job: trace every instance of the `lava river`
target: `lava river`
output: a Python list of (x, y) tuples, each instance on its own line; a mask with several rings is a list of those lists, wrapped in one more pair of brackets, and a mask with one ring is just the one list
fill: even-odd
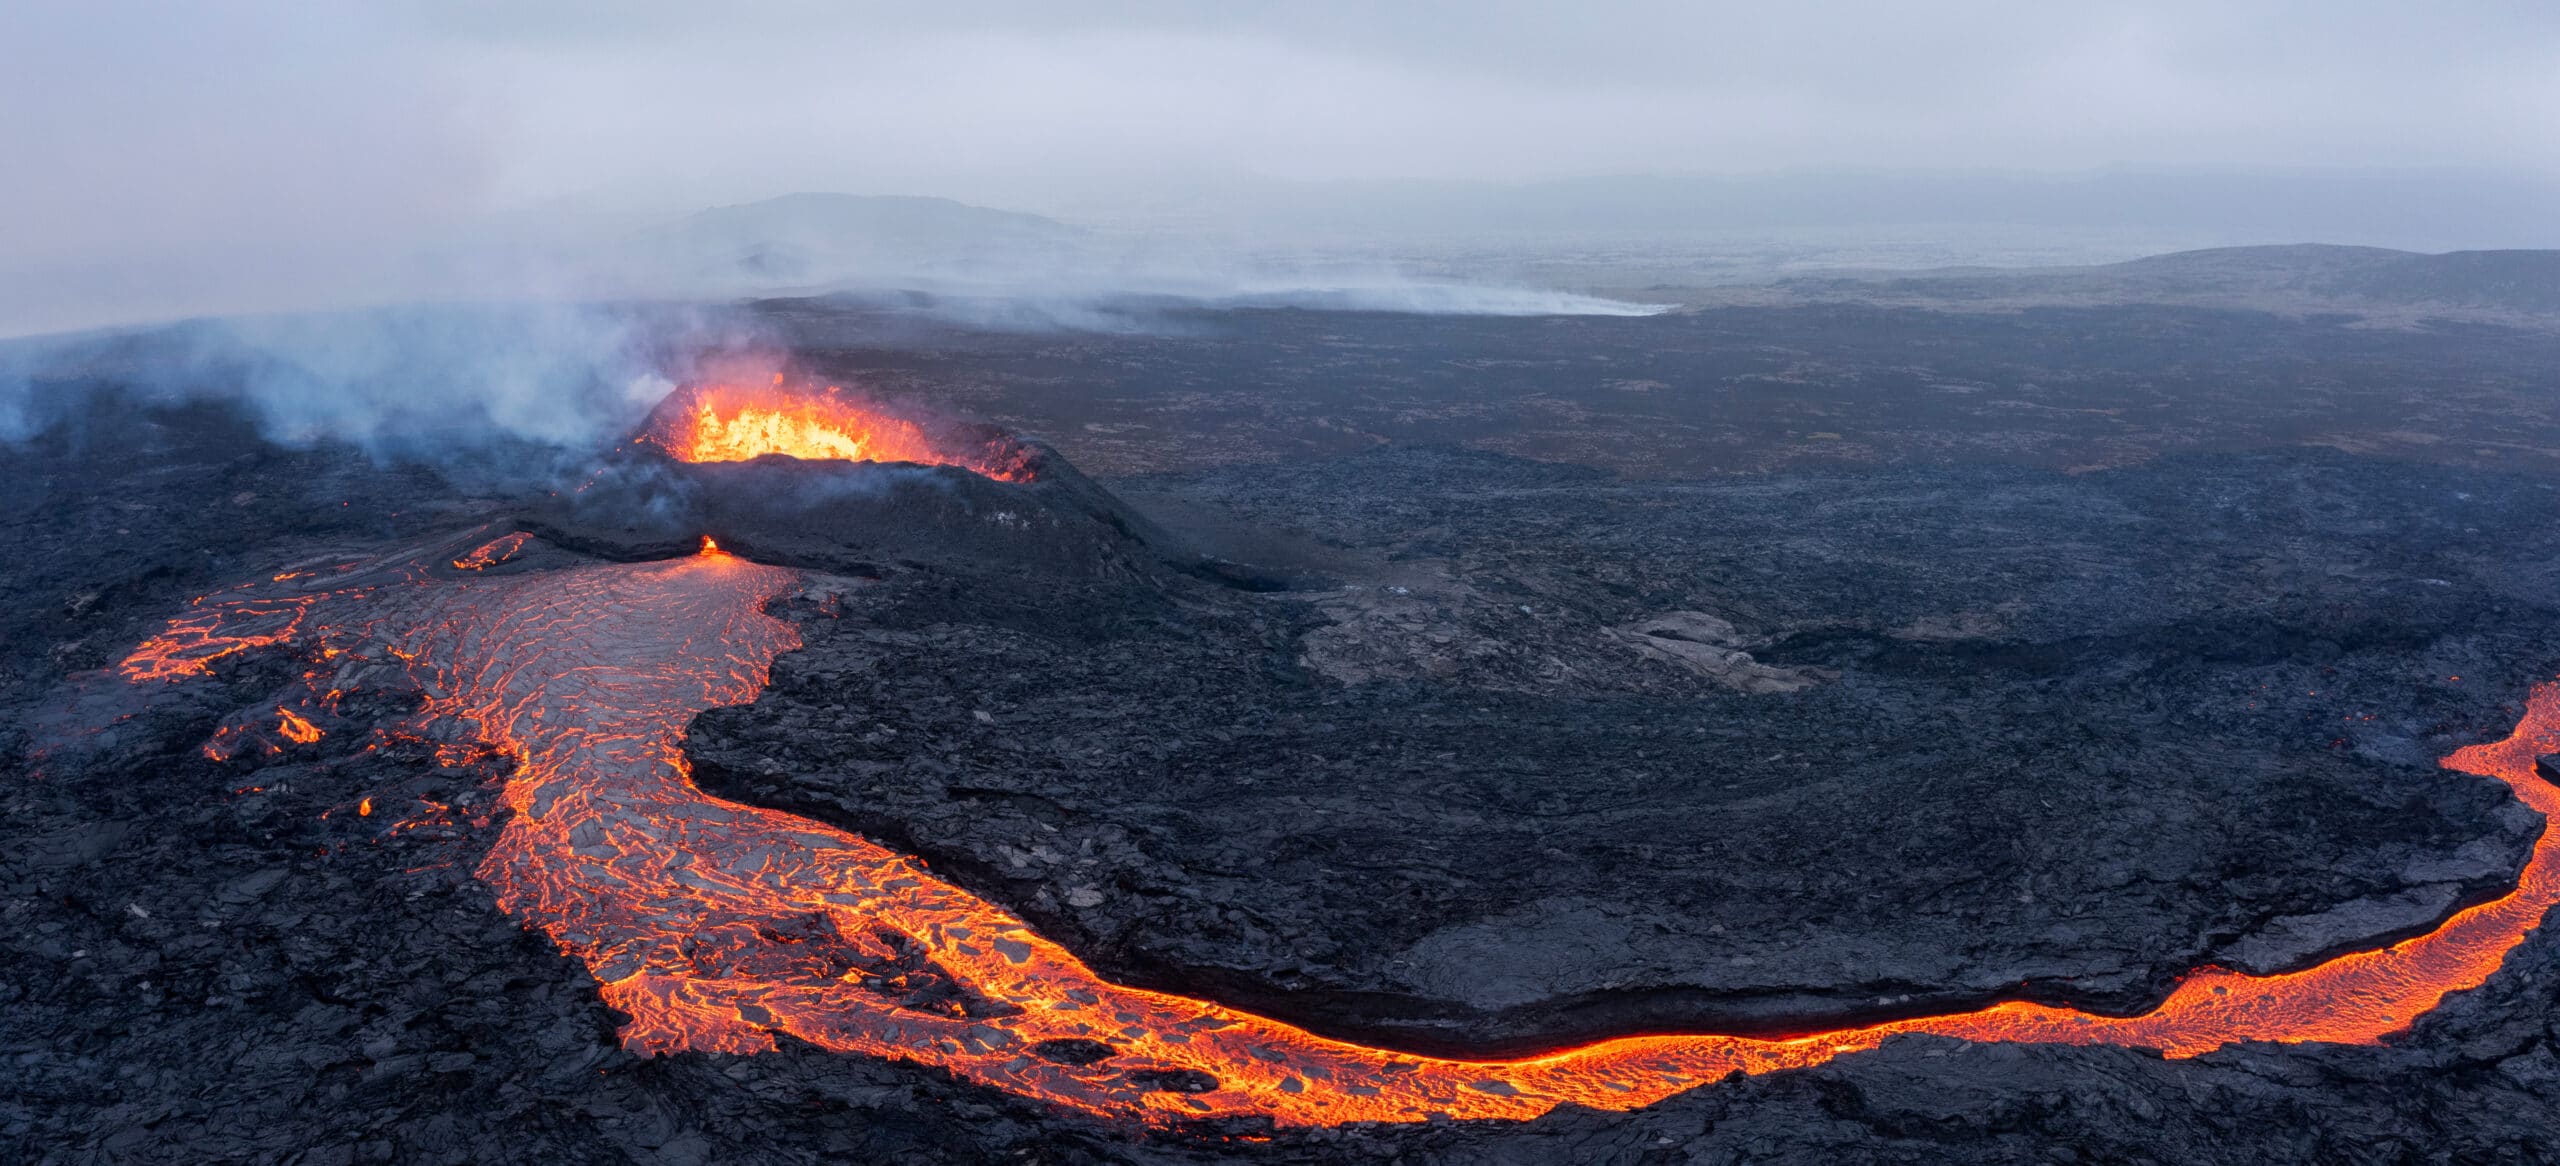
[[(297, 651), (314, 664), (314, 688), (399, 671), (427, 694), (418, 721), (395, 729), (502, 750), (515, 760), (502, 797), (514, 812), (479, 869), (506, 908), (588, 965), (609, 1002), (630, 1017), (622, 1039), (644, 1052), (769, 1050), (779, 1032), (834, 1050), (930, 1064), (1014, 1093), (1106, 1116), (1147, 1119), (1263, 1115), (1283, 1125), (1537, 1116), (1562, 1103), (1629, 1109), (1725, 1076), (1815, 1064), (1907, 1032), (1980, 1040), (2123, 1044), (2192, 1056), (2238, 1040), (2374, 1042), (2492, 972), (2559, 897), (2560, 832), (2545, 831), (2512, 893), (2456, 914), (2432, 933), (2288, 974), (2255, 977), (2210, 967), (2192, 974), (2154, 1011), (2120, 1019), (2024, 1002), (1783, 1039), (1703, 1035), (1630, 1036), (1518, 1061), (1465, 1061), (1405, 1055), (1323, 1037), (1210, 1002), (1114, 985), (1006, 911), (930, 874), (918, 860), (808, 820), (710, 797), (692, 784), (680, 745), (700, 710), (752, 700), (797, 634), (763, 609), (798, 585), (797, 573), (717, 553), (647, 564), (589, 565), (510, 575), (445, 570), (451, 548), (208, 595), (123, 663), (126, 684), (180, 682), (234, 651)], [(2542, 687), (2512, 737), (2456, 751), (2445, 766), (2501, 780), (2545, 818), (2560, 810), (2560, 788), (2534, 777), (2534, 756), (2560, 748), (2560, 688)]]

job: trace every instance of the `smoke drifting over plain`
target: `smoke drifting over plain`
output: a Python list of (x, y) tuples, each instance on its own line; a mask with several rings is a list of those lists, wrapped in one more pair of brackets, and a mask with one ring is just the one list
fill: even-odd
[(203, 320), (163, 327), (0, 342), (0, 439), (20, 439), (77, 415), (93, 392), (104, 389), (165, 403), (199, 400), (237, 401), (254, 416), (267, 437), (293, 446), (334, 439), (362, 445), (379, 457), (445, 459), (502, 445), (581, 451), (625, 431), (676, 382), (709, 366), (771, 368), (774, 360), (753, 325), (734, 313), (686, 308), (517, 303), (500, 305), (439, 305)]

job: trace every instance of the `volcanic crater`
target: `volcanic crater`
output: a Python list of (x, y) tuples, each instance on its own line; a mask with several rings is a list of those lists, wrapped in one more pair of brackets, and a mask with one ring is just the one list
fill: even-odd
[(705, 538), (758, 561), (859, 576), (876, 575), (882, 562), (929, 563), (949, 572), (1030, 571), (1067, 578), (1143, 577), (1181, 554), (1168, 536), (1078, 472), (1053, 450), (985, 425), (946, 420), (909, 420), (834, 390), (777, 383), (748, 390), (714, 384), (687, 386), (660, 402), (636, 434), (573, 488), (550, 494), (517, 512), (516, 524), (563, 547), (631, 562), (688, 554)]

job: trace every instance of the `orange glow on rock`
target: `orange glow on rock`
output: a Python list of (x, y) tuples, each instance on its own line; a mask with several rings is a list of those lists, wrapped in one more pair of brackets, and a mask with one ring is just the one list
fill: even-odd
[(324, 736), (324, 731), (302, 716), (289, 709), (279, 707), (278, 712), (280, 718), (277, 731), (287, 740), (297, 744), (308, 744), (318, 741)]
[(212, 661), (255, 648), (279, 645), (293, 640), (317, 595), (287, 595), (268, 599), (250, 598), (208, 607), (201, 599), (189, 614), (172, 620), (162, 631), (137, 648), (118, 665), (118, 672), (130, 681), (167, 680), (210, 674)]
[(708, 535), (701, 536), (699, 554), (705, 556), (717, 555), (723, 553), (714, 539)]
[(958, 466), (1000, 480), (1023, 481), (1031, 476), (1019, 459), (1001, 459), (984, 449), (947, 448), (917, 423), (857, 402), (833, 385), (817, 391), (790, 388), (778, 373), (771, 387), (758, 388), (721, 384), (696, 385), (681, 389), (661, 404), (640, 438), (679, 460), (694, 463), (744, 461), (772, 454), (807, 460), (878, 461)]
[[(797, 633), (762, 609), (797, 585), (796, 573), (723, 555), (441, 581), (393, 563), (356, 576), (400, 579), (279, 600), (249, 590), (204, 601), (124, 662), (128, 681), (184, 679), (209, 659), (310, 632), (367, 638), (356, 657), (401, 659), (431, 698), (410, 731), (441, 740), (464, 735), (515, 760), (501, 798), (514, 813), (478, 870), (508, 910), (587, 964), (608, 1002), (630, 1017), (621, 1039), (636, 1051), (766, 1052), (780, 1033), (834, 1050), (928, 1064), (1017, 1094), (1103, 1116), (1143, 1120), (1260, 1116), (1290, 1126), (1433, 1117), (1529, 1119), (1563, 1104), (1629, 1110), (1728, 1075), (1811, 1066), (1910, 1032), (1977, 1040), (2138, 1046), (2185, 1058), (2240, 1041), (2375, 1043), (2490, 975), (2560, 897), (2560, 831), (2545, 830), (2512, 892), (2457, 913), (2428, 934), (2275, 976), (2201, 968), (2146, 1014), (2116, 1018), (2026, 1002), (1782, 1038), (1634, 1035), (1518, 1060), (1474, 1061), (1408, 1055), (1333, 1039), (1208, 1001), (1114, 985), (1009, 912), (933, 875), (915, 858), (807, 819), (710, 797), (692, 784), (682, 749), (685, 725), (703, 709), (752, 701)], [(2512, 736), (2455, 751), (2445, 766), (2499, 780), (2545, 820), (2560, 810), (2560, 788), (2534, 775), (2535, 756), (2560, 750), (2560, 685), (2538, 687)], [(1108, 1057), (1039, 1055), (1056, 1040), (1108, 1046)]]
[(482, 570), (509, 560), (518, 553), (531, 536), (525, 532), (514, 532), (483, 544), (465, 555), (452, 561), (453, 568), (463, 570)]

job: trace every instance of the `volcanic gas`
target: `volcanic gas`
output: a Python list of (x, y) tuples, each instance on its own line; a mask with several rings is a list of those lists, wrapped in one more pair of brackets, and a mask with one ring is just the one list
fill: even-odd
[(681, 462), (742, 462), (773, 455), (811, 461), (899, 462), (958, 466), (1003, 481), (1028, 481), (1032, 475), (1028, 460), (1016, 442), (938, 434), (924, 423), (858, 400), (835, 385), (816, 388), (791, 385), (779, 372), (768, 387), (713, 383), (690, 385), (671, 394), (653, 412), (636, 441), (653, 446)]
[[(784, 813), (713, 798), (693, 784), (682, 742), (696, 712), (753, 700), (798, 633), (763, 609), (800, 586), (800, 574), (713, 550), (647, 563), (592, 564), (500, 575), (470, 568), (495, 556), (486, 529), (449, 544), (206, 596), (123, 662), (125, 683), (150, 687), (206, 674), (209, 661), (250, 650), (305, 653), (307, 693), (258, 704), (267, 721), (378, 672), (403, 671), (428, 700), (415, 720), (378, 731), (476, 743), (514, 758), (502, 800), (515, 812), (479, 870), (502, 904), (591, 968), (605, 999), (630, 1017), (621, 1039), (639, 1051), (765, 1052), (780, 1033), (833, 1050), (921, 1062), (1022, 1095), (1097, 1114), (1148, 1120), (1261, 1115), (1284, 1125), (1537, 1116), (1565, 1103), (1628, 1110), (1726, 1076), (1813, 1065), (1912, 1032), (1975, 1040), (2138, 1046), (2186, 1058), (2238, 1041), (2374, 1043), (2407, 1027), (2451, 992), (2479, 986), (2560, 898), (2560, 834), (2545, 830), (2512, 892), (2459, 912), (2427, 934), (2274, 976), (2201, 968), (2148, 1013), (2114, 1017), (2025, 1002), (1776, 1039), (1717, 1035), (1635, 1035), (1521, 1060), (1473, 1061), (1415, 1056), (1330, 1038), (1212, 1002), (1112, 984), (1008, 911), (930, 873), (920, 861), (866, 839)], [(2535, 777), (2535, 756), (2560, 748), (2560, 688), (2543, 687), (2510, 738), (2457, 751), (2445, 766), (2497, 779), (2545, 820), (2560, 810), (2560, 787)]]

